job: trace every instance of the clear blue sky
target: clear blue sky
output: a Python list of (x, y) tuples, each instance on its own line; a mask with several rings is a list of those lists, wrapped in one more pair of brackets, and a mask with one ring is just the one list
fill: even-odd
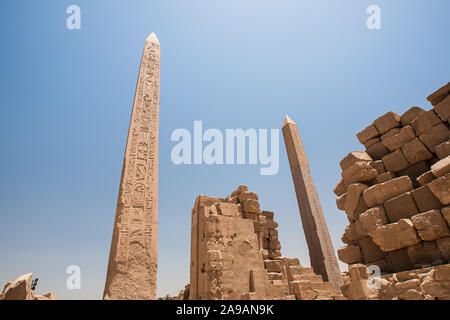
[[(58, 297), (68, 299), (100, 299), (103, 291), (125, 143), (141, 54), (145, 39), (152, 31), (158, 35), (162, 49), (160, 111), (159, 254), (158, 295), (175, 294), (189, 281), (190, 215), (197, 194), (226, 196), (240, 184), (259, 194), (263, 209), (275, 211), (284, 256), (300, 257), (302, 265), (310, 265), (283, 141), (280, 135), (280, 171), (274, 176), (259, 176), (259, 166), (174, 166), (170, 159), (172, 130), (179, 128), (192, 130), (194, 120), (202, 120), (204, 128), (281, 128), (285, 113), (298, 123), (335, 248), (342, 246), (340, 237), (348, 223), (343, 212), (337, 211), (333, 189), (340, 177), (339, 160), (352, 150), (362, 149), (354, 135), (379, 116), (390, 110), (401, 113), (414, 104), (429, 108), (426, 96), (450, 80), (448, 0), (419, 1), (415, 0), (279, 1), (169, 1), (5, 0), (0, 3), (1, 64), (0, 87), (0, 179), (0, 286), (24, 273), (33, 272), (39, 278), (38, 293), (52, 292)], [(80, 265), (82, 273), (82, 290), (66, 290), (66, 266)], [(371, 31), (366, 28), (366, 8), (372, 4), (381, 6), (382, 30)], [(82, 30), (67, 30), (65, 9), (72, 4), (81, 6)]]

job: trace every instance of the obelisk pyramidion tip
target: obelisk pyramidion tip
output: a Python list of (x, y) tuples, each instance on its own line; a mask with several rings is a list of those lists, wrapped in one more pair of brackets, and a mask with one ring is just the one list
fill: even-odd
[(155, 33), (153, 32), (147, 37), (146, 42), (156, 43), (159, 44), (159, 41)]
[(286, 115), (283, 123), (283, 127), (289, 123), (295, 124), (295, 122), (287, 115)]

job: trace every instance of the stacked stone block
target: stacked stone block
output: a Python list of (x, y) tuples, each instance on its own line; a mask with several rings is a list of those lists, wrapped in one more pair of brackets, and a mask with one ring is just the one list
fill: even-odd
[[(189, 286), (189, 299), (193, 300), (232, 299), (236, 300), (271, 299), (281, 300), (308, 299), (343, 299), (342, 292), (334, 290), (331, 283), (323, 282), (321, 276), (315, 274), (311, 268), (305, 268), (301, 266), (298, 259), (282, 257), (281, 252), (281, 245), (278, 239), (277, 225), (273, 212), (261, 210), (257, 194), (248, 191), (248, 186), (241, 186), (225, 199), (201, 195), (197, 197), (196, 203), (192, 212), (191, 255), (191, 278)], [(187, 295), (185, 291), (176, 298), (183, 299)]]
[(344, 277), (343, 293), (349, 300), (450, 300), (450, 265), (448, 264), (382, 275), (381, 277), (373, 277), (366, 266), (362, 264), (354, 264), (349, 267), (349, 271)]
[(334, 189), (338, 208), (345, 212), (350, 223), (341, 239), (347, 245), (338, 250), (339, 259), (348, 264), (378, 265), (384, 273), (390, 273), (449, 263), (450, 257), (450, 131), (449, 123), (450, 111), (450, 82), (427, 98), (434, 107), (427, 111), (419, 107), (412, 107), (400, 116), (394, 112), (389, 112), (377, 119), (363, 130), (357, 134), (357, 138), (366, 147), (365, 151), (355, 151), (348, 154), (340, 163), (342, 171), (342, 179)]

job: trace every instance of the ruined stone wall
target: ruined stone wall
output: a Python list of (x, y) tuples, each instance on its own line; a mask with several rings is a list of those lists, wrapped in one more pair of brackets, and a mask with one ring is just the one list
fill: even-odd
[(338, 250), (339, 259), (348, 264), (378, 265), (383, 273), (393, 273), (449, 263), (450, 257), (450, 169), (450, 131), (449, 127), (450, 107), (450, 82), (427, 98), (434, 107), (427, 111), (419, 107), (412, 107), (401, 116), (393, 112), (389, 112), (377, 119), (357, 135), (358, 140), (365, 146), (366, 150), (351, 152), (340, 163), (342, 170), (342, 179), (334, 190), (337, 196), (337, 207), (345, 212), (350, 223), (341, 239), (347, 246)]
[[(281, 245), (278, 239), (277, 224), (274, 220), (274, 212), (261, 211), (257, 193), (248, 192), (247, 186), (241, 186), (225, 199), (201, 195), (197, 197), (192, 213), (191, 248), (191, 268), (189, 290), (189, 299), (194, 300), (229, 299), (244, 300), (261, 299), (336, 299), (343, 298), (341, 292), (336, 292), (331, 283), (323, 282), (321, 276), (314, 274), (313, 269), (302, 267), (297, 259), (281, 257)], [(178, 300), (186, 295), (180, 293)]]

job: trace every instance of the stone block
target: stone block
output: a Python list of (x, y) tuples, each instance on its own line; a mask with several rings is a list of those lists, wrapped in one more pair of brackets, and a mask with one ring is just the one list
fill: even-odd
[(238, 216), (239, 211), (238, 209), (238, 205), (233, 203), (229, 203), (219, 202), (217, 206), (217, 209), (219, 213), (225, 216)]
[(398, 282), (401, 282), (413, 279), (416, 279), (420, 277), (416, 271), (408, 270), (409, 271), (405, 271), (399, 272), (394, 275), (394, 279)]
[(416, 138), (411, 141), (403, 145), (401, 149), (408, 162), (412, 165), (413, 165), (423, 160), (429, 160), (433, 158), (433, 156), (429, 150), (422, 143), (418, 138)]
[(357, 134), (357, 137), (361, 144), (363, 144), (369, 140), (377, 137), (380, 135), (376, 128), (374, 124), (372, 124), (368, 126), (363, 130)]
[(381, 141), (370, 146), (366, 151), (369, 156), (374, 160), (378, 160), (382, 159), (385, 155), (389, 154), (389, 150), (385, 147)]
[(278, 227), (278, 223), (272, 220), (267, 220), (267, 228), (272, 229), (274, 229)]
[(427, 162), (430, 167), (434, 164), (438, 162), (440, 159), (437, 157), (433, 155), (433, 157), (429, 160)]
[(416, 135), (418, 136), (425, 132), (434, 126), (442, 122), (433, 110), (429, 110), (424, 113), (412, 121), (411, 125)]
[(442, 205), (439, 200), (438, 200), (427, 186), (423, 186), (421, 187), (413, 190), (411, 193), (417, 206), (419, 210), (419, 212), (425, 212), (436, 209), (441, 209)]
[(238, 198), (241, 203), (245, 202), (247, 200), (258, 200), (258, 195), (252, 192), (245, 191), (240, 193), (239, 192)]
[(440, 281), (448, 281), (450, 278), (450, 265), (442, 265), (434, 268), (432, 275), (433, 279)]
[(385, 225), (374, 230), (369, 233), (375, 243), (384, 251), (392, 251), (408, 247), (420, 242), (420, 240), (414, 228), (412, 221), (409, 219), (402, 219), (397, 222)]
[(399, 282), (395, 283), (395, 289), (397, 293), (398, 298), (402, 300), (423, 300), (423, 296), (421, 287), (419, 279), (412, 279), (403, 282)]
[(418, 177), (417, 178), (416, 180), (420, 186), (424, 186), (432, 181), (436, 178), (430, 170), (424, 173)]
[(382, 159), (385, 169), (389, 172), (398, 172), (407, 168), (410, 166), (409, 162), (408, 162), (400, 149), (397, 150), (389, 154), (384, 156)]
[(278, 231), (275, 229), (269, 229), (269, 238), (270, 240), (274, 240), (278, 239)]
[(430, 151), (435, 152), (435, 148), (442, 143), (447, 142), (450, 138), (450, 129), (449, 129), (447, 124), (441, 123), (439, 124), (434, 126), (419, 136), (419, 138), (421, 141)]
[(387, 137), (386, 138), (382, 140), (383, 145), (391, 152), (401, 148), (404, 144), (412, 140), (416, 137), (415, 133), (411, 126), (406, 126), (406, 127), (399, 129), (398, 133), (394, 135)]
[(382, 141), (390, 137), (394, 136), (400, 132), (401, 128), (397, 127), (395, 128), (393, 128), (384, 134), (380, 137), (381, 141)]
[(450, 118), (450, 95), (448, 95), (448, 96), (435, 106), (433, 110), (434, 110), (437, 115), (439, 116), (442, 121), (448, 121), (446, 120)]
[(446, 175), (439, 178), (433, 181), (427, 185), (435, 196), (436, 196), (443, 205), (449, 205), (450, 203), (450, 174), (446, 174)]
[(282, 261), (280, 260), (264, 260), (265, 270), (266, 268), (268, 272), (282, 272), (283, 268), (282, 267)]
[(374, 121), (374, 124), (378, 132), (382, 135), (386, 133), (393, 128), (398, 127), (400, 127), (400, 116), (396, 113), (391, 111), (382, 116), (378, 118)]
[(358, 245), (349, 245), (344, 247), (337, 250), (338, 256), (341, 261), (348, 264), (360, 263), (363, 262), (363, 259), (360, 248)]
[(345, 157), (340, 161), (340, 166), (343, 171), (350, 166), (356, 162), (361, 162), (370, 161), (374, 160), (364, 151), (355, 151), (351, 152)]
[(268, 276), (269, 280), (282, 280), (283, 278), (282, 274), (280, 273), (275, 272), (273, 273), (268, 273)]
[(353, 215), (352, 219), (356, 220), (357, 218), (358, 220), (359, 216), (367, 210), (370, 208), (366, 205), (366, 204), (362, 195), (361, 195), (360, 199), (358, 203), (358, 205)]
[(382, 259), (375, 261), (371, 262), (370, 265), (375, 265), (379, 267), (381, 271), (381, 272), (385, 273), (390, 272), (391, 268), (387, 261), (387, 257), (388, 253), (386, 253), (386, 255), (384, 259)]
[(383, 164), (382, 160), (377, 160), (372, 163), (372, 167), (377, 170), (378, 174), (381, 174), (386, 172), (386, 170)]
[(336, 203), (339, 210), (345, 210), (345, 205), (347, 193), (344, 193), (344, 194), (336, 198)]
[(269, 243), (269, 249), (272, 250), (280, 250), (281, 248), (281, 244), (279, 240), (270, 240)]
[(373, 138), (363, 143), (364, 147), (367, 149), (369, 148), (376, 143), (381, 141), (382, 140), (378, 137), (374, 138)]
[(403, 177), (396, 178), (386, 182), (374, 185), (365, 190), (363, 193), (364, 200), (368, 207), (373, 207), (382, 204), (388, 200), (401, 194), (412, 190), (413, 188), (411, 179), (407, 176), (401, 176)]
[(373, 241), (370, 237), (363, 237), (363, 238), (359, 240), (359, 244), (364, 261), (367, 264), (383, 259), (386, 257), (386, 253), (381, 250)]
[(242, 186), (239, 186), (236, 190), (231, 193), (230, 197), (238, 196), (241, 192), (247, 192), (248, 190), (248, 186), (244, 185), (240, 185)]
[(450, 206), (446, 207), (445, 207), (441, 209), (441, 213), (444, 218), (449, 226), (450, 226)]
[(450, 155), (450, 141), (445, 141), (447, 142), (444, 142), (435, 147), (435, 150), (434, 150), (436, 154), (439, 159), (442, 159)]
[(384, 206), (376, 206), (378, 207), (371, 208), (367, 210), (359, 216), (358, 222), (357, 220), (356, 224), (357, 228), (357, 232), (362, 235), (366, 235), (370, 232), (378, 228), (387, 224), (388, 223), (388, 219), (385, 213)]
[(258, 201), (256, 200), (251, 199), (249, 200), (245, 200), (247, 201), (243, 202), (243, 206), (244, 212), (249, 213), (259, 213), (260, 211), (260, 206)]
[(412, 182), (414, 187), (418, 187), (420, 185), (419, 184), (416, 179), (421, 175), (429, 170), (429, 168), (428, 164), (424, 161), (421, 161), (405, 169), (398, 172), (398, 176), (409, 176)]
[(380, 174), (375, 178), (374, 183), (377, 184), (383, 183), (396, 178), (398, 176), (394, 173), (390, 172), (387, 172)]
[(340, 196), (345, 193), (347, 188), (342, 179), (336, 186), (333, 191), (337, 196)]
[(407, 252), (406, 248), (402, 248), (404, 249), (401, 249), (389, 252), (387, 258), (387, 263), (389, 264), (391, 271), (395, 271), (396, 272), (401, 271), (408, 270), (412, 268), (412, 264), (407, 253)]
[(361, 222), (360, 219), (356, 219), (358, 220), (354, 221), (356, 230), (356, 232), (362, 236), (367, 236), (367, 233), (365, 229), (364, 228), (364, 227)]
[(436, 105), (445, 99), (450, 93), (450, 82), (449, 82), (439, 89), (433, 93), (428, 96), (427, 99), (434, 107)]
[(413, 106), (404, 113), (401, 116), (400, 120), (403, 127), (405, 127), (411, 124), (412, 121), (422, 114), (425, 113), (425, 110), (420, 107), (414, 106)]
[(268, 211), (262, 211), (261, 214), (266, 217), (266, 220), (273, 221), (274, 216), (274, 212)]
[(369, 183), (375, 179), (378, 175), (378, 173), (376, 169), (370, 168), (372, 169), (364, 169), (359, 171), (351, 177), (350, 182), (351, 183), (359, 183), (357, 182), (365, 183)]
[(360, 240), (363, 236), (364, 235), (359, 234), (356, 229), (356, 225), (354, 221), (347, 226), (343, 235), (341, 238), (342, 242), (343, 242), (346, 244), (353, 244)]
[(442, 255), (444, 260), (448, 263), (450, 262), (450, 237), (444, 237), (446, 238), (441, 238), (436, 240), (436, 243), (438, 248)]
[(422, 288), (422, 292), (425, 296), (429, 296), (431, 299), (435, 300), (450, 300), (450, 290), (449, 286), (444, 283), (440, 281), (430, 280), (432, 281), (423, 282), (421, 288)]
[(214, 203), (219, 202), (220, 199), (216, 197), (211, 197), (204, 195), (199, 195), (197, 198), (196, 202), (198, 203), (197, 207), (199, 208), (204, 207), (209, 207), (213, 205)]
[(438, 178), (450, 173), (450, 156), (445, 157), (447, 158), (442, 159), (431, 166), (431, 171), (436, 178)]
[(348, 216), (352, 218), (352, 219), (356, 219), (357, 218), (355, 214), (356, 210), (358, 206), (358, 203), (360, 200), (362, 192), (367, 189), (367, 185), (359, 183), (355, 183), (350, 185), (349, 185), (347, 189), (347, 195), (345, 205), (345, 210)]
[(420, 264), (431, 264), (437, 260), (442, 259), (442, 255), (437, 246), (435, 241), (426, 241), (417, 244), (406, 249), (410, 260), (413, 265)]
[(425, 241), (429, 241), (444, 237), (450, 236), (450, 231), (444, 219), (439, 210), (432, 210), (424, 213), (418, 214), (410, 218), (421, 239)]
[(367, 161), (359, 161), (354, 163), (348, 167), (344, 170), (343, 171), (341, 175), (342, 176), (342, 180), (346, 186), (350, 185), (353, 181), (352, 177), (360, 171), (369, 169), (373, 169), (371, 165), (371, 162)]
[(269, 250), (268, 257), (270, 259), (277, 259), (281, 257), (281, 253), (280, 250)]
[(397, 222), (401, 219), (408, 218), (419, 213), (419, 212), (412, 195), (411, 196), (411, 192), (407, 192), (398, 196), (386, 201), (384, 204), (385, 211), (388, 218), (391, 223)]
[(349, 275), (352, 281), (365, 280), (367, 280), (369, 277), (368, 267), (362, 264), (354, 264), (350, 266), (349, 267), (348, 269)]

